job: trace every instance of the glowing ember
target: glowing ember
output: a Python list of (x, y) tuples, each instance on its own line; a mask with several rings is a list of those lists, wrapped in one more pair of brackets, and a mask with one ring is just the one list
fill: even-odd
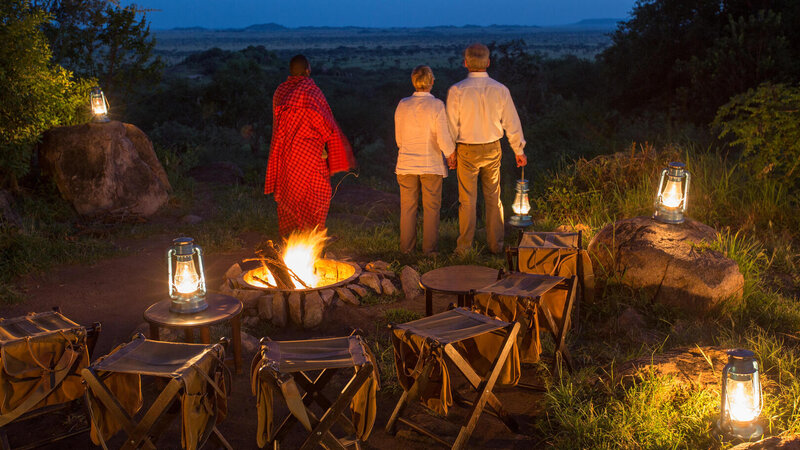
[(661, 201), (664, 206), (674, 208), (680, 206), (683, 196), (680, 182), (673, 181), (669, 180), (666, 184), (664, 191), (662, 194), (662, 199)]
[[(319, 284), (319, 277), (315, 269), (315, 264), (320, 258), (324, 245), (328, 238), (326, 233), (326, 229), (315, 229), (308, 231), (298, 231), (291, 234), (286, 241), (282, 257), (287, 267), (309, 287), (317, 287)], [(265, 269), (266, 275), (266, 281), (272, 285), (276, 285), (273, 275)], [(299, 283), (295, 283), (298, 287), (302, 287)]]

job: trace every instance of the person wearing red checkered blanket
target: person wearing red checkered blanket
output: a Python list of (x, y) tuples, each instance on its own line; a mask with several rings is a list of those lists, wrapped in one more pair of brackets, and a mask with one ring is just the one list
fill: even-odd
[(276, 90), (273, 96), (273, 131), (265, 180), (264, 194), (274, 194), (277, 204), (279, 231), (282, 236), (288, 236), (292, 231), (325, 227), (332, 191), (330, 180), (332, 174), (356, 168), (356, 162), (349, 142), (339, 127), (322, 92), (310, 77), (310, 64), (303, 55), (297, 55), (290, 60), (290, 76)]

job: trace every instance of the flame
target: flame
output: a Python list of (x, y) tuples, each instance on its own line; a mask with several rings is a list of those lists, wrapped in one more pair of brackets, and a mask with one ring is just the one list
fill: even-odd
[(193, 259), (188, 261), (177, 261), (176, 266), (174, 280), (175, 289), (182, 294), (191, 294), (199, 289), (200, 278), (195, 268)]
[[(323, 228), (319, 229), (316, 227), (311, 230), (293, 232), (286, 240), (282, 257), (287, 267), (305, 283), (308, 287), (318, 287), (320, 279), (318, 275), (315, 271), (315, 263), (321, 258), (321, 254), (325, 243), (328, 239), (327, 230)], [(267, 281), (274, 286), (276, 283), (272, 274), (267, 272)], [(296, 287), (301, 287), (298, 282)]]
[(683, 199), (683, 194), (681, 188), (681, 183), (677, 181), (668, 180), (665, 187), (664, 191), (662, 193), (662, 197), (661, 202), (664, 206), (672, 208), (677, 208), (681, 203)]
[(513, 212), (518, 215), (528, 215), (531, 209), (530, 203), (526, 195), (522, 193), (517, 193), (512, 207)]
[(753, 420), (760, 414), (760, 405), (757, 404), (757, 400), (754, 395), (751, 382), (743, 382), (732, 380), (728, 380), (728, 390), (727, 397), (729, 408), (729, 413), (732, 420), (739, 422), (748, 422)]

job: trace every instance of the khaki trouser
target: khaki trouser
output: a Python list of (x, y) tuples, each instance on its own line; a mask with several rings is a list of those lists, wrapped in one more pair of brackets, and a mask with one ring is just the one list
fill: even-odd
[(485, 218), (488, 249), (493, 253), (500, 253), (504, 246), (504, 228), (503, 209), (500, 198), (500, 174), (501, 148), (499, 141), (482, 144), (471, 144), (457, 143), (457, 173), (459, 192), (459, 234), (456, 251), (463, 252), (471, 248), (476, 228), (477, 184), (480, 177), (485, 204)]
[(423, 222), (423, 238), (422, 249), (424, 253), (430, 253), (436, 250), (440, 217), (442, 179), (441, 175), (428, 174), (420, 175), (398, 174), (397, 178), (400, 189), (400, 202), (401, 206), (400, 219), (400, 251), (407, 253), (412, 252), (416, 246), (417, 214), (420, 194), (420, 190), (422, 194)]

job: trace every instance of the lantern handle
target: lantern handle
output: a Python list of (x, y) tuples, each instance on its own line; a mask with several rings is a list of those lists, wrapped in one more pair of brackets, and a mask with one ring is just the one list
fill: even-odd
[(667, 172), (667, 169), (662, 169), (655, 198), (655, 203), (657, 206), (659, 202), (661, 197), (664, 183), (664, 179)]
[(202, 256), (203, 252), (201, 247), (197, 245), (194, 245), (194, 249), (195, 249), (198, 255), (198, 262), (200, 273), (199, 272), (200, 284), (200, 290), (204, 296), (207, 293), (206, 286), (204, 265), (203, 264), (203, 258)]
[(688, 195), (690, 184), (691, 177), (690, 172), (686, 171), (686, 184), (684, 189), (683, 200), (683, 205), (682, 209), (685, 214), (686, 210), (688, 202)]
[(175, 253), (174, 248), (170, 248), (167, 252), (166, 259), (167, 257), (168, 274), (169, 297), (174, 298), (174, 287), (173, 274), (172, 261), (172, 257)]
[(729, 424), (729, 419), (726, 417), (728, 413), (727, 410), (727, 377), (730, 370), (734, 365), (729, 361), (724, 367), (722, 373), (721, 397), (720, 416), (720, 426), (721, 428)]

